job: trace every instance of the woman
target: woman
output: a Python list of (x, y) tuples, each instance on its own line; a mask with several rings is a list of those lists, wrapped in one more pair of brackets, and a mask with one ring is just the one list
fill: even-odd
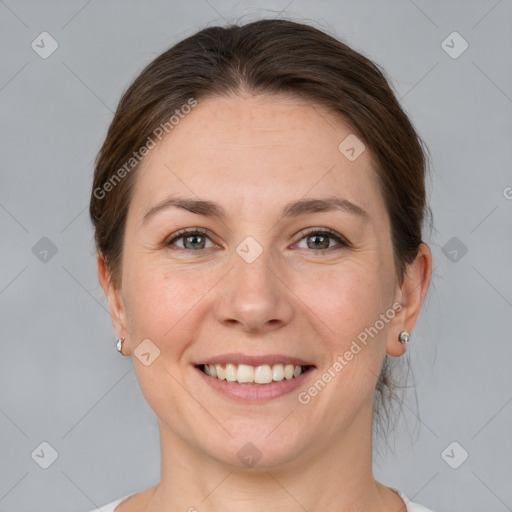
[(377, 482), (372, 475), (372, 425), (389, 390), (389, 358), (403, 355), (429, 285), (432, 257), (420, 231), (425, 212), (425, 160), (421, 142), (376, 65), (344, 44), (313, 27), (284, 20), (264, 20), (241, 26), (207, 28), (177, 44), (152, 62), (123, 95), (97, 159), (90, 208), (95, 229), (99, 280), (108, 298), (119, 352), (132, 358), (142, 392), (158, 418), (161, 444), (161, 481), (150, 489), (116, 500), (100, 510), (118, 512), (304, 510), (399, 512), (428, 510), (410, 501), (402, 492)]

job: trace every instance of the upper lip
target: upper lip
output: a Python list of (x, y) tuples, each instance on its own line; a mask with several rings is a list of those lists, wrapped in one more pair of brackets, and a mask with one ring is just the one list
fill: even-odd
[(195, 364), (198, 365), (207, 364), (211, 365), (218, 364), (244, 364), (252, 366), (281, 364), (292, 364), (298, 366), (314, 366), (313, 364), (302, 359), (292, 356), (281, 354), (255, 355), (249, 355), (233, 353), (229, 354), (225, 354), (209, 357)]

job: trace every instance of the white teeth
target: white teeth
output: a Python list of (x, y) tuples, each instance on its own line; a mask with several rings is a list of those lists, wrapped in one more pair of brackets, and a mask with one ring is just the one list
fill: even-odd
[(284, 366), (281, 364), (277, 364), (273, 366), (272, 371), (272, 379), (275, 381), (280, 381), (284, 379)]
[(284, 367), (284, 378), (288, 380), (293, 378), (294, 372), (294, 365), (288, 364)]
[(225, 380), (225, 371), (223, 367), (219, 364), (214, 365), (205, 365), (205, 368), (209, 366), (211, 367), (214, 366), (215, 369), (217, 374), (217, 378), (221, 380)]
[(248, 365), (240, 364), (238, 367), (236, 374), (237, 376), (237, 381), (240, 383), (249, 383), (254, 382), (254, 369), (253, 367)]
[(237, 370), (235, 365), (231, 364), (227, 364), (225, 368), (225, 377), (227, 381), (232, 382), (236, 381), (237, 379)]
[(254, 373), (254, 383), (263, 384), (267, 384), (272, 382), (273, 375), (271, 367), (268, 365), (262, 365), (257, 367)]
[(244, 364), (237, 365), (229, 363), (225, 365), (218, 364), (212, 365), (203, 365), (204, 373), (212, 377), (231, 382), (235, 382), (247, 384), (267, 384), (280, 381), (284, 379), (289, 380), (300, 376), (303, 372), (303, 367), (291, 364), (276, 364), (272, 366), (266, 364), (257, 366), (253, 366)]

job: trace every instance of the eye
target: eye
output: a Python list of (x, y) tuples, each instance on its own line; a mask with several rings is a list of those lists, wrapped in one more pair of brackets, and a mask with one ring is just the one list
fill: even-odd
[[(300, 241), (307, 240), (305, 248), (316, 250), (314, 251), (324, 252), (328, 250), (338, 250), (352, 246), (345, 238), (331, 230), (325, 228), (320, 230), (316, 229), (301, 233), (302, 237)], [(332, 239), (338, 243), (338, 247), (332, 247), (330, 243)]]
[[(350, 243), (343, 237), (337, 233), (329, 229), (324, 228), (301, 232), (302, 237), (299, 242), (303, 240), (307, 240), (305, 248), (312, 249), (316, 252), (324, 252), (332, 250), (336, 251), (344, 248), (351, 247)], [(191, 230), (183, 230), (173, 235), (169, 240), (165, 242), (165, 246), (169, 247), (173, 246), (178, 249), (185, 250), (189, 252), (199, 252), (205, 249), (211, 248), (216, 246), (207, 235), (207, 231), (200, 228), (196, 228)], [(338, 247), (330, 245), (333, 239), (337, 243)], [(176, 244), (182, 240), (182, 247)], [(208, 242), (211, 244), (209, 247)]]
[[(175, 242), (183, 240), (183, 246), (178, 246), (179, 249), (187, 250), (190, 252), (195, 252), (215, 246), (211, 241), (206, 234), (206, 230), (196, 228), (192, 230), (183, 230), (173, 235), (165, 244), (167, 246), (175, 245)], [(207, 242), (209, 242), (213, 245), (207, 248)]]

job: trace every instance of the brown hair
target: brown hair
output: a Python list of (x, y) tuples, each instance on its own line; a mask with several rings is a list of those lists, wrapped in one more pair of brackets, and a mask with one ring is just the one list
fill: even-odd
[[(127, 167), (133, 156), (173, 114), (178, 115), (182, 106), (209, 96), (236, 94), (243, 90), (264, 94), (290, 93), (339, 114), (369, 149), (376, 165), (377, 176), (390, 219), (394, 259), (398, 279), (402, 281), (408, 264), (413, 262), (422, 239), (422, 224), (427, 208), (425, 194), (425, 177), (426, 161), (422, 142), (394, 95), (383, 73), (377, 65), (339, 40), (311, 26), (283, 19), (266, 19), (239, 26), (206, 28), (178, 43), (152, 61), (135, 80), (122, 97), (97, 158), (90, 204), (90, 215), (95, 228), (96, 247), (107, 263), (113, 282), (119, 286), (125, 223), (138, 162), (134, 161)], [(392, 386), (387, 356), (376, 390), (378, 399), (389, 402)]]

